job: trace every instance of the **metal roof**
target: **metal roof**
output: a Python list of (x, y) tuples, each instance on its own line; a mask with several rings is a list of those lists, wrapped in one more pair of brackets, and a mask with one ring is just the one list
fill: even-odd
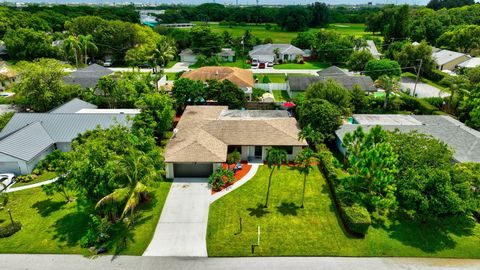
[(2, 153), (19, 159), (27, 161), (31, 160), (44, 150), (51, 146), (54, 142), (40, 122), (34, 122), (15, 132), (11, 134), (11, 135), (0, 141), (0, 153)]
[(50, 111), (49, 113), (75, 113), (83, 109), (94, 109), (98, 108), (96, 105), (89, 103), (77, 98), (75, 98), (70, 101)]
[(468, 55), (461, 53), (453, 51), (447, 50), (441, 50), (437, 52), (434, 52), (432, 56), (436, 63), (441, 66), (452, 61), (461, 57), (469, 57)]
[(469, 68), (474, 68), (480, 66), (480, 57), (474, 57), (464, 62), (459, 64), (458, 66), (460, 67)]

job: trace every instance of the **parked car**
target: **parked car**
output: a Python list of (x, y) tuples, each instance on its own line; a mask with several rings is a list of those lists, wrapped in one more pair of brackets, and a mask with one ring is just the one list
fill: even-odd
[(274, 65), (275, 64), (271, 61), (267, 62), (267, 64), (268, 67), (273, 67)]
[(105, 67), (111, 67), (113, 63), (112, 59), (106, 59), (103, 65)]
[(151, 68), (151, 66), (150, 65), (146, 63), (141, 63), (143, 64), (139, 64), (138, 67), (139, 68)]
[[(15, 175), (10, 173), (6, 173), (4, 174), (0, 174), (0, 182), (7, 187), (15, 182)], [(0, 187), (0, 190), (3, 190), (3, 187)]]
[(257, 58), (253, 58), (251, 61), (251, 65), (253, 66), (257, 66), (259, 63), (258, 59)]
[(265, 69), (266, 65), (266, 63), (259, 63), (258, 68), (261, 69)]

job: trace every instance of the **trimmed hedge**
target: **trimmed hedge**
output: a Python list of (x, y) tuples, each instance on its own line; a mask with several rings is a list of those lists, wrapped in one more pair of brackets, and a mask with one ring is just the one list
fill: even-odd
[(10, 236), (14, 234), (20, 230), (22, 226), (20, 222), (17, 221), (13, 223), (13, 224), (9, 222), (8, 224), (4, 226), (0, 226), (0, 238), (5, 238)]
[(435, 114), (438, 109), (438, 108), (434, 106), (427, 101), (422, 99), (416, 98), (406, 94), (401, 94), (400, 97), (401, 99), (404, 103), (402, 107), (403, 110), (406, 110), (411, 111), (416, 114), (429, 115)]
[(437, 83), (441, 81), (441, 80), (447, 76), (448, 76), (447, 74), (439, 70), (438, 70), (435, 69), (430, 72), (429, 72), (424, 76), (426, 77), (432, 81)]
[(340, 215), (342, 221), (347, 231), (354, 235), (364, 237), (367, 232), (369, 227), (371, 224), (371, 218), (367, 209), (359, 204), (355, 204), (349, 205), (343, 196), (341, 191), (341, 187), (339, 177), (340, 170), (335, 166), (333, 154), (327, 149), (325, 145), (320, 145), (318, 148), (320, 163), (320, 168), (326, 179), (332, 193), (336, 207)]

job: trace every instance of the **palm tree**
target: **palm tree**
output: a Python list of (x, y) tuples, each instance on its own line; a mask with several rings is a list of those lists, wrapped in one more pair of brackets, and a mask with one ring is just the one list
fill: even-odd
[(318, 145), (324, 141), (323, 135), (319, 132), (312, 128), (310, 124), (309, 124), (302, 128), (302, 130), (298, 133), (299, 139), (305, 139), (310, 145), (314, 147)]
[[(141, 201), (148, 194), (147, 183), (151, 181), (157, 177), (157, 172), (150, 157), (146, 156), (141, 151), (134, 149), (130, 149), (126, 155), (120, 160), (119, 164), (118, 179), (125, 179), (126, 181), (125, 185), (115, 190), (98, 201), (96, 205), (97, 209), (108, 204), (113, 205), (123, 204), (123, 210), (120, 218), (123, 219), (130, 212), (131, 222), (133, 222), (133, 214), (135, 209)], [(112, 216), (112, 220), (115, 220), (116, 211), (115, 207), (110, 207)]]
[(454, 112), (456, 108), (455, 107), (453, 103), (454, 103), (454, 98), (456, 94), (468, 94), (468, 90), (470, 87), (470, 81), (464, 76), (447, 76), (439, 82), (441, 84), (449, 86), (450, 94), (448, 105), (448, 108), (450, 112)]
[(295, 160), (295, 164), (296, 163), (299, 170), (304, 176), (303, 190), (302, 195), (302, 199), (301, 208), (304, 208), (304, 204), (305, 194), (307, 175), (308, 176), (310, 172), (313, 168), (313, 164), (318, 160), (316, 155), (314, 151), (310, 148), (306, 148), (300, 152), (297, 156)]
[(273, 51), (273, 52), (275, 56), (275, 63), (278, 63), (279, 62), (280, 54), (280, 50), (279, 48), (275, 48)]
[(83, 55), (85, 63), (83, 64), (87, 64), (88, 56), (88, 52), (97, 52), (98, 50), (98, 48), (93, 41), (93, 39), (92, 35), (88, 35), (84, 36), (85, 35), (80, 35), (79, 38), (80, 47), (82, 50)]
[(79, 40), (73, 36), (70, 36), (64, 40), (63, 45), (63, 47), (67, 60), (69, 56), (74, 55), (75, 59), (75, 63), (77, 67), (79, 63), (79, 57), (81, 49), (81, 46)]
[(162, 38), (156, 45), (154, 50), (153, 53), (153, 58), (157, 66), (159, 63), (163, 70), (163, 68), (168, 62), (169, 61), (174, 59), (176, 51), (176, 48), (173, 46), (171, 41), (165, 38)]
[(384, 109), (387, 110), (388, 107), (389, 97), (392, 92), (396, 92), (400, 91), (399, 79), (396, 77), (391, 77), (387, 75), (382, 75), (375, 83), (377, 87), (382, 87), (385, 91)]
[(274, 147), (269, 149), (268, 149), (266, 158), (268, 166), (268, 168), (272, 170), (271, 171), (269, 177), (267, 192), (265, 205), (264, 206), (266, 209), (268, 206), (269, 196), (270, 192), (271, 180), (273, 173), (276, 168), (280, 169), (281, 164), (286, 163), (287, 163), (287, 152), (283, 149)]

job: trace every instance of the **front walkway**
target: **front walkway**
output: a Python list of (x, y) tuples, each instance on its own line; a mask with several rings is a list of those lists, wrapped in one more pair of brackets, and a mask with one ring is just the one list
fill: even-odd
[(57, 177), (55, 178), (50, 180), (44, 181), (37, 183), (34, 184), (17, 187), (13, 187), (11, 188), (9, 187), (4, 191), (8, 193), (17, 191), (29, 189), (38, 187), (49, 184), (54, 182), (59, 178)]
[(211, 192), (208, 186), (207, 179), (198, 179), (176, 178), (172, 185), (163, 208), (161, 216), (156, 228), (155, 233), (151, 242), (142, 256), (176, 256), (203, 257), (207, 257), (206, 238), (207, 226)]
[(252, 166), (247, 174), (239, 180), (237, 181), (232, 185), (218, 192), (217, 192), (211, 196), (210, 201), (212, 203), (225, 195), (238, 188), (254, 177), (260, 165), (263, 165), (260, 163), (248, 163)]

